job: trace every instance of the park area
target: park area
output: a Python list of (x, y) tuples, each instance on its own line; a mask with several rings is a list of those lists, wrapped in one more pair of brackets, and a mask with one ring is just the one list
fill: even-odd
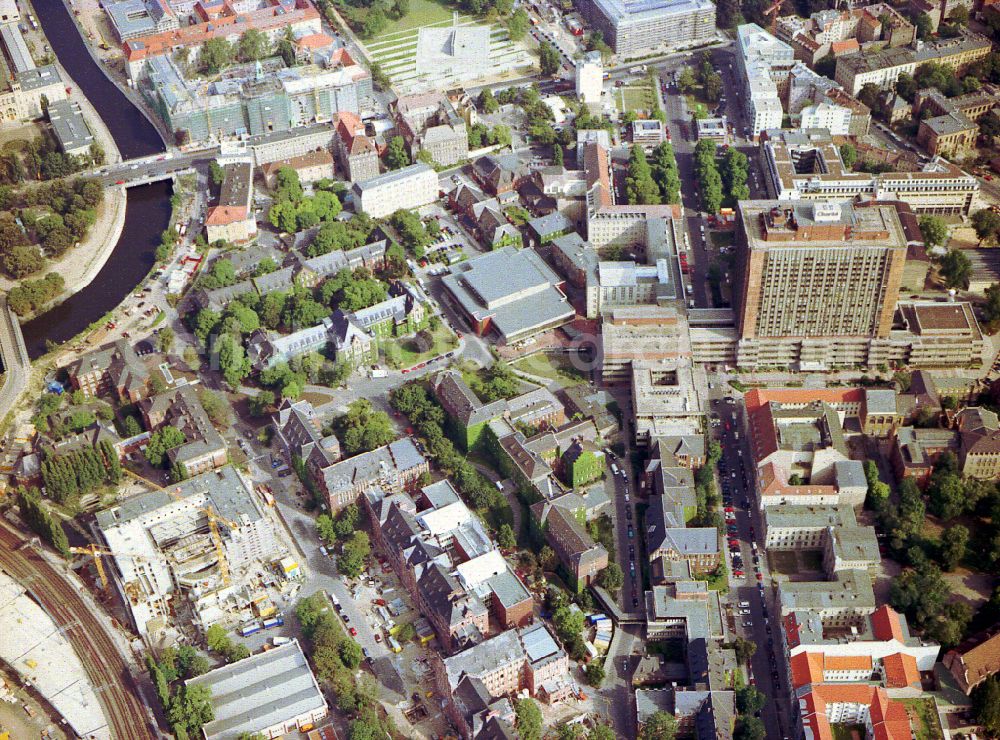
[[(489, 27), (489, 55), (492, 69), (502, 71), (532, 63), (531, 57), (522, 46), (511, 41), (503, 24), (480, 20), (474, 16), (457, 12), (454, 6), (441, 0), (409, 0), (405, 14), (398, 18), (390, 18), (382, 31), (372, 38), (361, 40), (369, 55), (392, 81), (392, 85), (404, 93), (414, 92), (432, 87), (435, 81), (427, 78), (427, 74), (418, 71), (417, 53), (420, 30), (426, 28), (468, 27), (485, 25)], [(351, 8), (352, 27), (359, 29), (363, 27), (369, 8)], [(438, 84), (446, 82), (438, 79)]]
[(412, 337), (394, 340), (383, 349), (387, 362), (394, 367), (403, 368), (408, 368), (453, 350), (458, 346), (458, 341), (454, 334), (443, 325), (439, 325), (436, 329), (423, 331)]

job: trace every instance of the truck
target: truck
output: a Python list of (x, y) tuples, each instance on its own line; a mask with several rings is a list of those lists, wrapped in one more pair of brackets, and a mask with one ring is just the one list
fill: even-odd
[(278, 615), (264, 620), (262, 624), (263, 629), (268, 629), (285, 625), (282, 615)]
[(272, 638), (272, 642), (275, 647), (291, 643), (291, 639), (287, 637), (276, 636)]

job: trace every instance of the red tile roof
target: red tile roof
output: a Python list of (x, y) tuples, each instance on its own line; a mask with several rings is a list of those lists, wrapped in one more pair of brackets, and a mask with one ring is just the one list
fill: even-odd
[(902, 642), (904, 638), (901, 620), (901, 615), (894, 610), (889, 605), (884, 605), (875, 611), (871, 616), (873, 630), (875, 638), (882, 641), (896, 640)]
[(246, 219), (248, 214), (246, 207), (236, 206), (216, 206), (209, 209), (206, 219), (206, 225), (218, 226), (227, 225)]
[(781, 389), (752, 389), (745, 394), (744, 401), (748, 410), (759, 407), (771, 401), (783, 404), (804, 405), (814, 402), (821, 401), (831, 404), (860, 403), (864, 395), (864, 390), (859, 388), (837, 389), (810, 389), (785, 388)]
[(920, 687), (920, 676), (915, 657), (905, 653), (895, 653), (884, 658), (883, 663), (885, 675), (885, 684), (887, 688), (893, 688)]
[(247, 13), (238, 13), (225, 1), (209, 9), (200, 4), (195, 8), (203, 18), (203, 22), (173, 30), (126, 40), (122, 45), (128, 63), (169, 53), (180, 47), (200, 46), (212, 38), (228, 38), (240, 35), (250, 29), (267, 31), (311, 20), (317, 20), (321, 17), (315, 7), (307, 0), (295, 0), (294, 9), (275, 1), (271, 0), (272, 4), (265, 8)]

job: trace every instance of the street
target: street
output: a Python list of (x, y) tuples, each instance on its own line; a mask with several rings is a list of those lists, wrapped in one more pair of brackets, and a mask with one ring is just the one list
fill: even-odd
[[(752, 675), (751, 682), (772, 701), (766, 703), (761, 717), (765, 724), (768, 738), (786, 738), (790, 730), (787, 676), (783, 675), (785, 661), (781, 654), (780, 611), (769, 574), (766, 554), (761, 544), (764, 540), (764, 528), (755, 492), (752, 455), (743, 426), (745, 411), (741, 397), (725, 396), (728, 386), (723, 382), (723, 388), (716, 386), (711, 403), (711, 410), (719, 419), (716, 435), (722, 446), (723, 454), (719, 467), (724, 506), (735, 514), (735, 527), (727, 520), (728, 539), (738, 541), (737, 547), (727, 546), (731, 590), (729, 600), (738, 634), (756, 645), (756, 651), (751, 661)], [(741, 568), (736, 569), (732, 552), (739, 552)], [(739, 578), (733, 574), (740, 569), (745, 575)]]

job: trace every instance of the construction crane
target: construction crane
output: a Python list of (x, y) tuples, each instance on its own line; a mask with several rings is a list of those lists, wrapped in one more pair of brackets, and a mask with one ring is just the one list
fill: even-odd
[(777, 0), (763, 12), (765, 16), (770, 18), (770, 24), (769, 29), (772, 36), (776, 36), (776, 26), (778, 14), (783, 4), (783, 0)]
[(131, 553), (116, 552), (104, 547), (95, 544), (91, 544), (85, 547), (69, 547), (71, 553), (91, 556), (94, 560), (97, 572), (104, 589), (108, 589), (109, 581), (101, 558), (119, 556), (130, 557), (136, 560), (145, 560), (144, 556)]
[[(229, 528), (234, 531), (239, 529), (239, 525), (217, 514), (210, 506), (206, 507), (195, 506), (197, 510), (205, 514), (208, 520), (211, 540), (216, 551), (221, 577), (223, 584), (228, 585), (230, 581), (229, 568), (221, 538), (219, 534), (217, 522), (221, 522)], [(137, 474), (126, 468), (122, 468), (126, 474), (140, 482), (150, 486), (156, 490), (166, 493), (177, 501), (185, 500), (180, 494), (179, 489), (172, 490), (164, 487)]]

